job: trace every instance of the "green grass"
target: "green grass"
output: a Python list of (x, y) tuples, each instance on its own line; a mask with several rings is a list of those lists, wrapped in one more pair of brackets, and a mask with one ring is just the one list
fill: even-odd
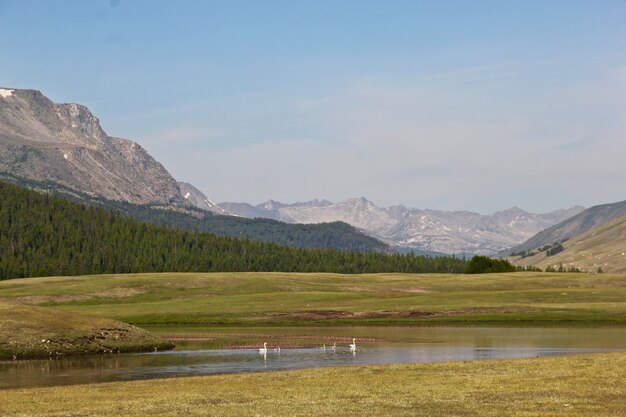
[(54, 416), (208, 416), (464, 416), (489, 417), (512, 416), (593, 417), (626, 416), (626, 353), (610, 353), (527, 359), (474, 361), (403, 365), (313, 369), (295, 371), (165, 379), (141, 381), (0, 391), (0, 415), (7, 417)]
[(159, 274), (109, 275), (69, 277), (31, 278), (0, 282), (0, 299), (110, 317), (135, 324), (179, 325), (188, 324), (267, 326), (275, 325), (386, 324), (597, 324), (626, 325), (626, 274), (597, 274), (517, 273), (473, 275), (413, 274), (381, 274), (359, 275), (274, 273), (164, 273)]
[(54, 357), (59, 355), (93, 353), (161, 350), (172, 347), (171, 344), (136, 327), (114, 320), (75, 313), (55, 310), (48, 308), (22, 305), (0, 301), (0, 360), (6, 360)]

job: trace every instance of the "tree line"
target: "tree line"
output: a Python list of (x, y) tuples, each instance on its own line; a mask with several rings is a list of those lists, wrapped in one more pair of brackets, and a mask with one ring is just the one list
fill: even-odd
[(389, 246), (379, 240), (365, 234), (349, 224), (342, 222), (315, 224), (291, 224), (269, 219), (256, 218), (252, 219), (233, 216), (219, 215), (192, 207), (165, 207), (152, 205), (137, 205), (126, 202), (109, 200), (100, 197), (88, 195), (53, 182), (43, 182), (20, 178), (4, 172), (0, 172), (0, 179), (10, 183), (51, 194), (72, 202), (101, 207), (107, 210), (117, 212), (140, 221), (158, 225), (165, 225), (173, 228), (212, 233), (221, 236), (241, 237), (263, 242), (272, 242), (284, 245), (303, 248), (335, 249), (362, 252), (372, 251), (393, 253)]
[(253, 271), (359, 273), (395, 272), (414, 273), (463, 273), (468, 262), (452, 257), (430, 257), (372, 252), (359, 252), (325, 249), (306, 249), (194, 231), (175, 229), (168, 226), (145, 223), (102, 208), (73, 203), (50, 195), (40, 193), (0, 181), (0, 279), (40, 276), (116, 273), (163, 272), (230, 272)]

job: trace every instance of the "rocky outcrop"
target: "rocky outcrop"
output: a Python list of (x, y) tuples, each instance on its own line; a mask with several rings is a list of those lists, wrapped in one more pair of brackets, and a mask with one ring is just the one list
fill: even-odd
[(0, 88), (0, 171), (31, 180), (53, 182), (89, 195), (138, 204), (186, 205), (177, 183), (163, 166), (153, 158), (137, 142), (108, 136), (102, 129), (98, 119), (84, 106), (77, 104), (55, 104), (39, 91)]

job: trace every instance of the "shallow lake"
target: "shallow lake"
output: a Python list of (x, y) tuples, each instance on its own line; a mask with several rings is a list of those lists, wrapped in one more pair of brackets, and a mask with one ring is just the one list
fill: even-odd
[[(284, 328), (221, 328), (151, 329), (178, 340), (174, 351), (137, 354), (96, 355), (45, 360), (0, 363), (0, 389), (156, 378), (162, 377), (295, 369), (333, 366), (514, 358), (626, 350), (626, 328), (520, 328), (422, 327), (366, 327)], [(234, 349), (228, 346), (255, 346), (268, 342), (268, 350), (264, 355), (255, 348)], [(357, 339), (357, 352), (351, 352), (348, 347), (352, 337)], [(279, 352), (276, 347), (282, 344)]]

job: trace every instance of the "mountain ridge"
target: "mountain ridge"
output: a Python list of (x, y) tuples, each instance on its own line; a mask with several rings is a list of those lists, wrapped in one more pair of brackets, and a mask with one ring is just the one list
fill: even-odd
[(397, 246), (432, 252), (479, 254), (493, 255), (506, 248), (522, 242), (541, 230), (582, 211), (583, 207), (577, 206), (540, 214), (529, 213), (517, 207), (498, 211), (490, 215), (484, 215), (465, 210), (448, 211), (408, 208), (401, 204), (382, 209), (364, 197), (357, 197), (335, 203), (325, 200), (317, 200), (287, 204), (271, 200), (254, 206), (247, 203), (235, 203), (231, 202), (219, 203), (219, 206), (231, 213), (247, 217), (263, 217), (293, 223), (315, 223), (333, 221), (342, 221), (361, 229), (372, 235), (394, 242)]
[(52, 181), (62, 185), (91, 195), (138, 204), (186, 205), (176, 181), (163, 166), (135, 141), (106, 135), (97, 117), (92, 114), (87, 107), (74, 103), (54, 103), (37, 90), (15, 89), (2, 88), (0, 98), (0, 170), (28, 179), (40, 181)]
[(626, 214), (626, 200), (624, 201), (597, 205), (589, 208), (546, 229), (541, 231), (522, 243), (500, 252), (498, 255), (504, 257), (527, 252), (550, 244), (559, 243), (588, 231), (596, 227)]
[(565, 269), (578, 269), (582, 272), (595, 272), (622, 273), (626, 272), (626, 220), (626, 214), (598, 225), (559, 244), (525, 257), (512, 257), (508, 259), (516, 265), (525, 266), (536, 266), (543, 269), (551, 267), (557, 270), (561, 267)]
[(259, 241), (271, 241), (296, 247), (314, 247), (361, 251), (390, 251), (388, 246), (346, 224), (303, 227), (268, 221), (252, 221), (233, 216), (208, 216), (230, 214), (217, 206), (199, 190), (190, 184), (176, 181), (167, 170), (136, 142), (107, 135), (96, 116), (85, 106), (74, 103), (55, 103), (37, 90), (0, 88), (0, 177), (17, 184), (72, 200), (121, 212), (134, 218), (171, 227), (193, 230), (197, 228), (207, 232), (230, 236), (245, 237)]

